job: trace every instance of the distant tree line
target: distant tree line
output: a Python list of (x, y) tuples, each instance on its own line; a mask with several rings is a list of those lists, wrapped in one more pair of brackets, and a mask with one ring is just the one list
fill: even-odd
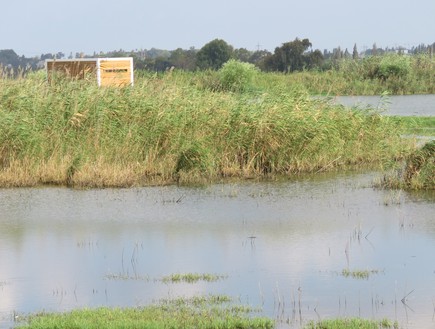
[(200, 49), (191, 48), (186, 50), (179, 48), (171, 51), (152, 48), (148, 50), (139, 50), (125, 51), (121, 49), (104, 53), (103, 52), (87, 55), (80, 53), (66, 55), (62, 52), (42, 54), (38, 57), (28, 58), (17, 55), (12, 49), (0, 50), (0, 65), (3, 71), (8, 70), (12, 72), (34, 70), (44, 68), (45, 59), (112, 57), (121, 57), (130, 56), (134, 58), (135, 69), (161, 72), (173, 67), (179, 69), (190, 71), (211, 69), (216, 70), (222, 67), (222, 65), (230, 59), (234, 59), (253, 64), (263, 71), (272, 72), (283, 72), (287, 73), (305, 70), (326, 70), (332, 68), (344, 59), (357, 59), (369, 56), (379, 56), (387, 53), (412, 54), (427, 53), (433, 55), (435, 48), (435, 43), (428, 45), (422, 44), (407, 50), (403, 47), (389, 48), (378, 48), (375, 44), (369, 49), (359, 52), (355, 43), (351, 53), (348, 49), (342, 50), (339, 46), (331, 51), (325, 50), (323, 52), (318, 49), (313, 50), (311, 41), (297, 38), (292, 41), (286, 42), (275, 48), (273, 53), (267, 50), (257, 50), (253, 51), (242, 48), (235, 48), (223, 40), (219, 39), (212, 40)]

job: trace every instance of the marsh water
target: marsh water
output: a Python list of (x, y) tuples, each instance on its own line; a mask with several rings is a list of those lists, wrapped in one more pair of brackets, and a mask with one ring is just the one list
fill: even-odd
[[(376, 173), (336, 173), (302, 177), (289, 181), (227, 183), (194, 188), (172, 186), (130, 189), (75, 190), (65, 188), (11, 189), (0, 190), (0, 327), (13, 326), (14, 316), (37, 311), (61, 311), (85, 307), (112, 306), (143, 306), (160, 299), (224, 293), (242, 303), (261, 308), (262, 314), (278, 319), (279, 326), (296, 328), (310, 320), (349, 316), (397, 319), (404, 328), (433, 328), (435, 324), (435, 195), (430, 193), (409, 193), (377, 190), (370, 187)], [(216, 282), (178, 283), (163, 283), (161, 278), (176, 273), (218, 274), (226, 277)], [(364, 279), (342, 276), (343, 269), (370, 271), (369, 277)]]
[(355, 106), (361, 108), (369, 107), (381, 110), (385, 114), (389, 115), (412, 116), (435, 116), (435, 94), (430, 94), (428, 95), (391, 95), (383, 97), (379, 96), (340, 96), (332, 98), (333, 102), (347, 106)]
[[(64, 311), (78, 308), (106, 306), (144, 306), (162, 299), (213, 294), (230, 295), (236, 302), (260, 308), (260, 314), (277, 319), (277, 327), (300, 328), (309, 320), (358, 316), (371, 319), (387, 318), (398, 321), (402, 328), (435, 328), (435, 193), (414, 193), (380, 190), (372, 187), (373, 180), (381, 175), (376, 172), (348, 172), (300, 176), (290, 180), (229, 182), (199, 187), (168, 186), (127, 189), (78, 190), (53, 187), (0, 190), (0, 328), (13, 327), (24, 314), (42, 311)], [(162, 282), (163, 277), (179, 273), (217, 274), (224, 277), (216, 282), (176, 283)], [(343, 269), (355, 273), (367, 273), (368, 277), (362, 278), (343, 275)]]

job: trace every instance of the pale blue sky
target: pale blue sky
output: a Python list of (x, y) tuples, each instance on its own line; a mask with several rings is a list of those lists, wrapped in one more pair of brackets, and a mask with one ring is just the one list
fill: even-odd
[(435, 42), (435, 0), (298, 0), (222, 0), (218, 1), (204, 0), (168, 0), (164, 1), (128, 0), (7, 0), (0, 3), (0, 49), (14, 49), (19, 55), (37, 56), (43, 53), (63, 51), (67, 54), (79, 52), (89, 53), (121, 49), (128, 50), (157, 48), (171, 50), (178, 48), (187, 49), (191, 47), (199, 48), (215, 38), (221, 38), (236, 48), (254, 50), (258, 47), (272, 51), (278, 46), (297, 37), (310, 39), (315, 49), (348, 48), (350, 52), (355, 42), (360, 51), (376, 42), (378, 47), (411, 46), (422, 43), (429, 44)]

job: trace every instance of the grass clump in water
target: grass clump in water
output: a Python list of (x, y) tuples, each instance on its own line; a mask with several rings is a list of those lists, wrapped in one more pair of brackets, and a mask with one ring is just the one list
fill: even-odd
[(341, 274), (345, 277), (351, 277), (357, 279), (368, 279), (370, 275), (379, 273), (379, 271), (377, 270), (355, 270), (343, 269)]
[(387, 319), (380, 320), (372, 320), (357, 318), (350, 318), (348, 319), (337, 319), (325, 320), (317, 322), (311, 322), (304, 328), (309, 329), (382, 329), (391, 328), (398, 329), (399, 327), (398, 322), (393, 322)]
[(225, 328), (232, 329), (256, 328), (269, 329), (274, 328), (274, 323), (271, 319), (251, 316), (256, 311), (249, 307), (233, 305), (228, 297), (210, 296), (208, 297), (197, 297), (189, 299), (182, 299), (163, 301), (158, 304), (141, 308), (104, 308), (76, 310), (65, 313), (44, 313), (32, 316), (27, 319), (27, 324), (19, 325), (18, 329), (68, 329), (72, 328), (79, 329), (112, 329), (171, 328), (175, 329), (204, 328)]
[(222, 275), (212, 274), (206, 273), (202, 274), (196, 273), (187, 273), (183, 274), (179, 273), (176, 273), (162, 278), (161, 281), (165, 283), (181, 283), (179, 282), (194, 283), (200, 281), (211, 282), (215, 282), (226, 278), (226, 276)]

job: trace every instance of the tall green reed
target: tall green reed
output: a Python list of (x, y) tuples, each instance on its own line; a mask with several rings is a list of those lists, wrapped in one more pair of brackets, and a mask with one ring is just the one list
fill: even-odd
[(0, 80), (0, 185), (64, 184), (78, 186), (126, 186), (215, 179), (230, 176), (244, 177), (320, 171), (351, 164), (380, 164), (383, 159), (403, 156), (406, 149), (400, 138), (396, 123), (372, 111), (354, 111), (311, 98), (304, 88), (287, 86), (285, 81), (273, 74), (263, 74), (263, 80), (278, 80), (276, 85), (257, 84), (247, 92), (217, 91), (205, 87), (200, 74), (173, 71), (162, 75), (146, 75), (137, 79), (134, 87), (118, 88), (99, 88), (90, 81), (62, 80), (48, 84), (40, 74), (17, 80)]
[(285, 88), (304, 87), (310, 94), (337, 95), (379, 95), (385, 92), (398, 95), (407, 94), (422, 94), (435, 93), (435, 59), (427, 55), (419, 55), (409, 56), (392, 54), (394, 55), (376, 56), (368, 57), (356, 60), (350, 59), (343, 59), (337, 62), (335, 66), (328, 70), (322, 71), (306, 71), (289, 74), (275, 73), (260, 76), (258, 82), (266, 89), (279, 85)]

